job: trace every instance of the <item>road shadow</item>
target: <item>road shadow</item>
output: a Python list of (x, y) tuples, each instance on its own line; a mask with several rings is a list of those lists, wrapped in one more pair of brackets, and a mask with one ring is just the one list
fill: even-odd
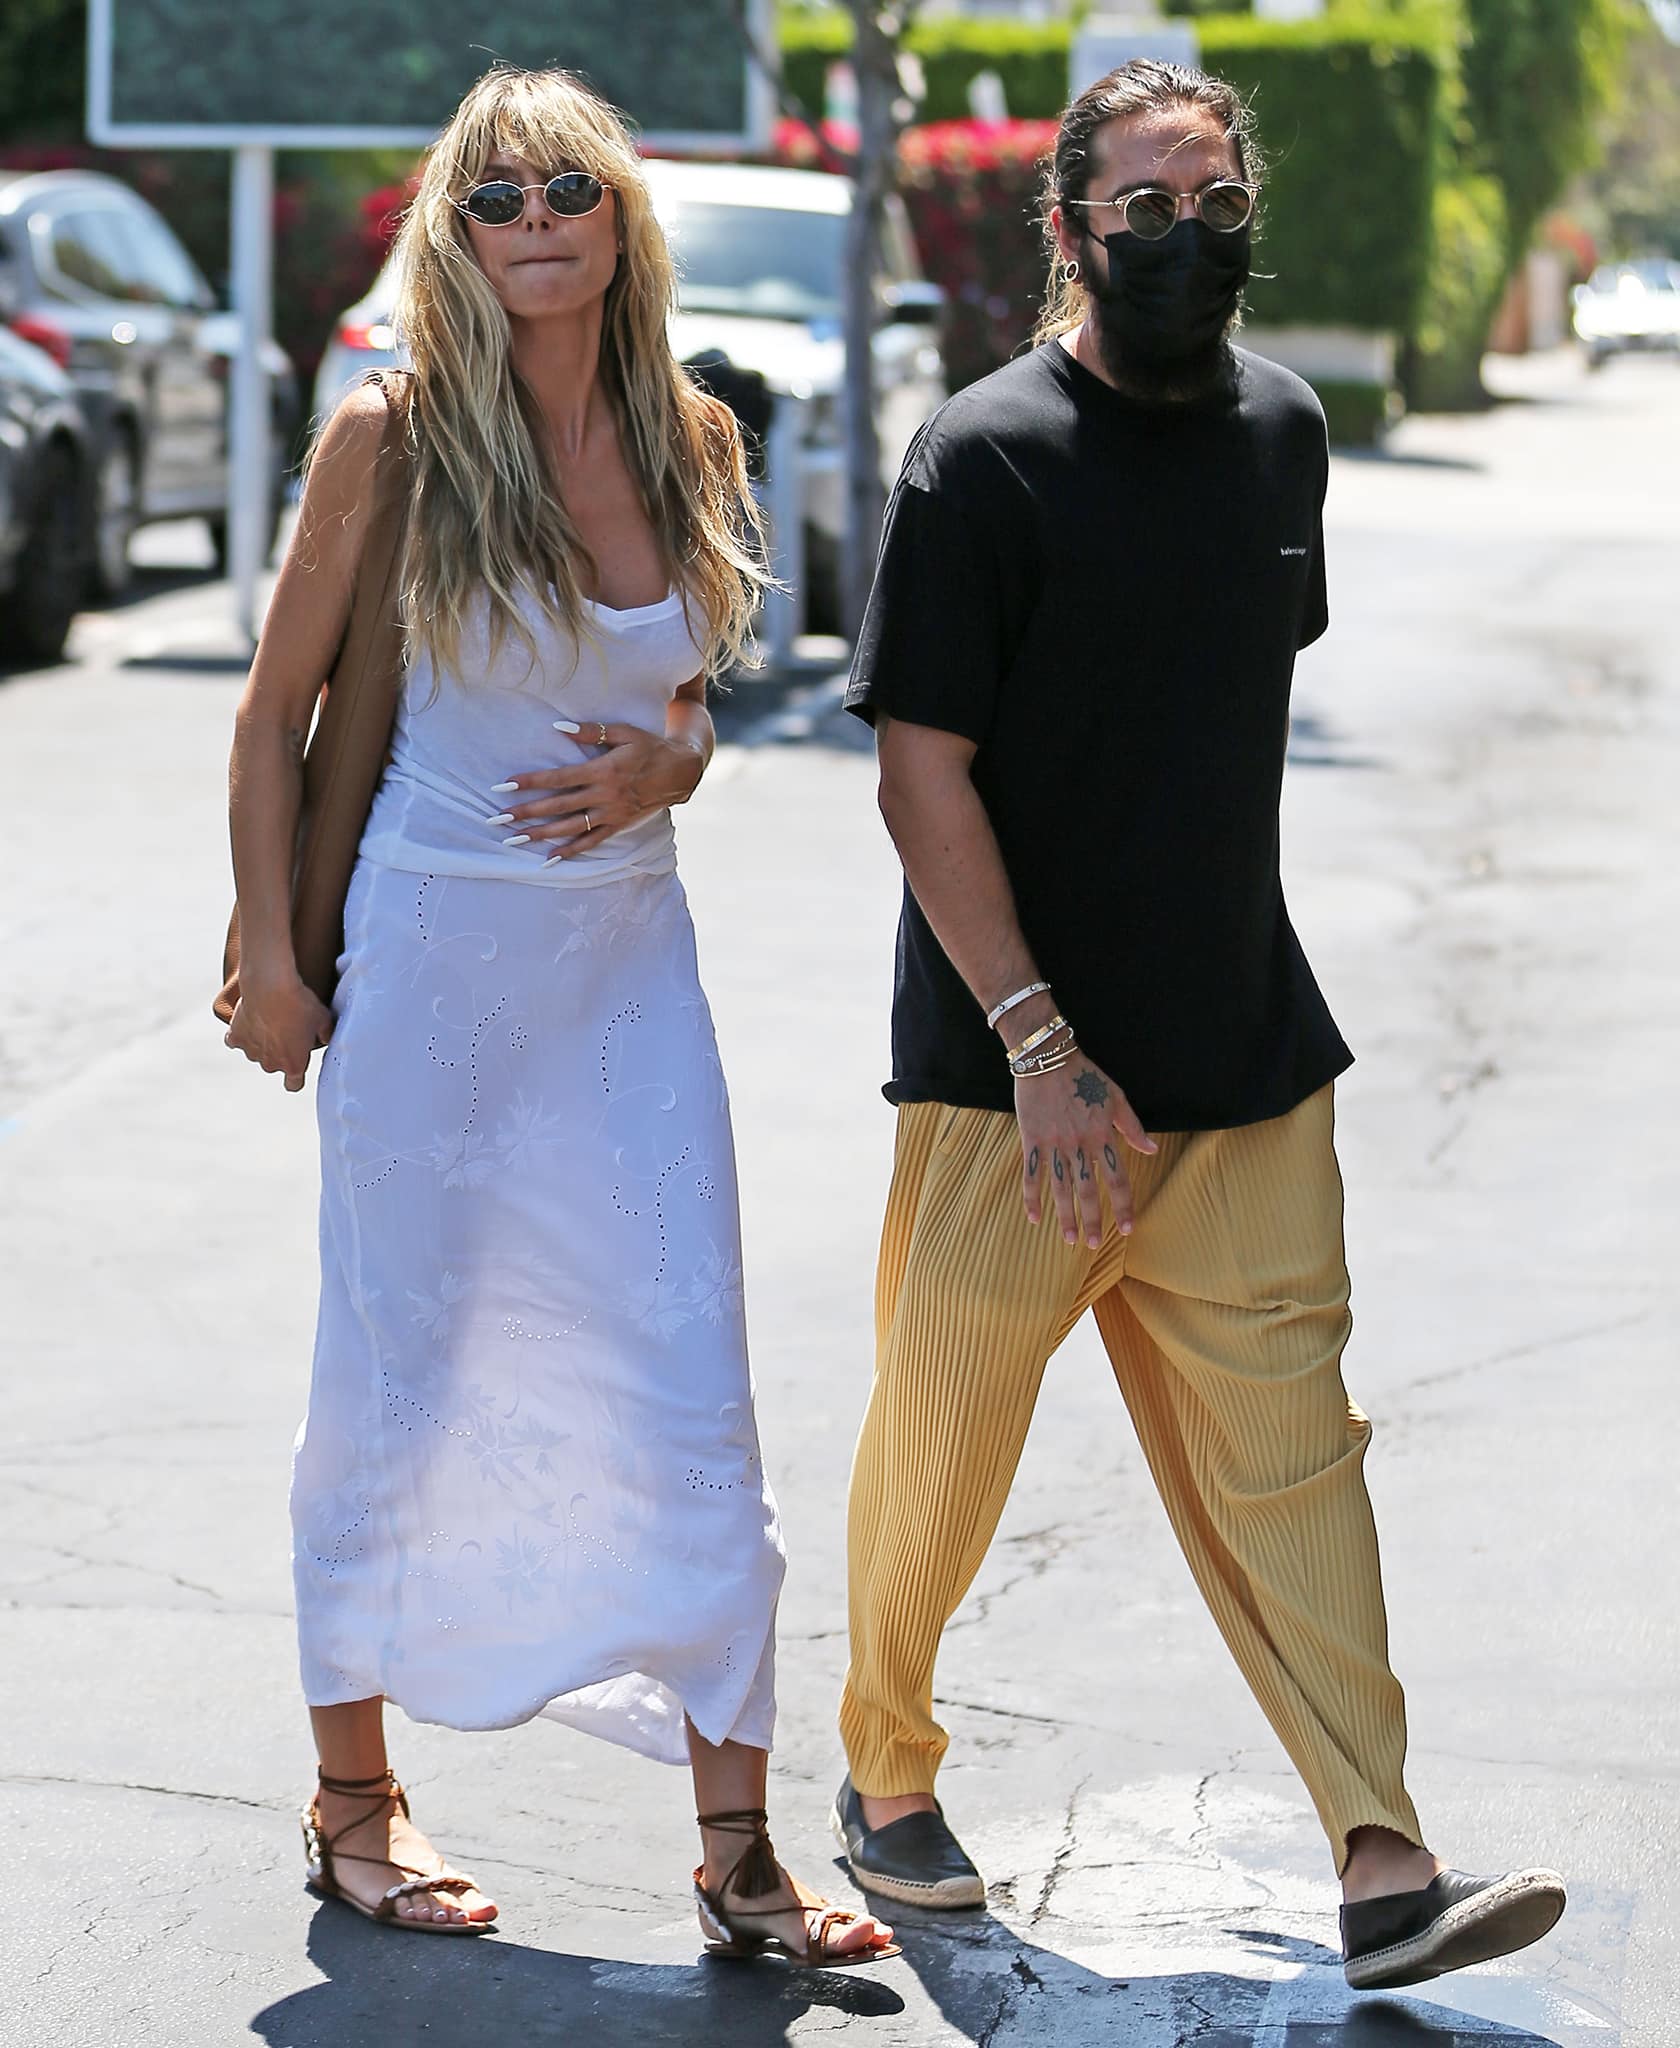
[[(1240, 1943), (1241, 1951), (1285, 1968), (1276, 1985), (1272, 1978), (1201, 1969), (1162, 1975), (1104, 1976), (1027, 1939), (989, 1913), (937, 1915), (896, 1908), (892, 1918), (911, 1968), (948, 2026), (982, 2048), (1011, 2043), (1104, 2040), (1150, 2048), (1193, 2043), (1195, 2048), (1564, 2048), (1561, 2042), (1528, 2026), (1475, 2017), (1411, 1993), (1400, 1999), (1354, 1993), (1341, 1987), (1340, 1956), (1317, 1942), (1264, 1931), (1221, 1928), (1218, 1939)], [(1299, 1981), (1309, 1971), (1315, 1979), (1310, 1999), (1317, 2016), (1293, 2016)]]
[(1338, 460), (1382, 468), (1415, 468), (1448, 472), (1485, 473), (1489, 465), (1476, 459), (1400, 449), (1379, 444), (1372, 446), (1337, 446), (1333, 451)]
[(220, 580), (221, 574), (213, 565), (191, 567), (163, 566), (135, 566), (128, 587), (123, 593), (92, 608), (108, 614), (118, 614), (160, 597), (211, 585)]
[[(1162, 1975), (1105, 1976), (1029, 1940), (985, 1911), (952, 1916), (894, 1909), (905, 1960), (867, 1969), (804, 1972), (773, 1962), (744, 1965), (697, 1958), (692, 1964), (651, 1964), (534, 1949), (497, 1937), (445, 1939), (374, 1928), (335, 1904), (321, 1903), (310, 1925), (306, 1953), (323, 1980), (267, 2005), (252, 2018), (249, 2032), (272, 2048), (387, 2048), (425, 2036), (451, 2048), (527, 2048), (527, 2044), (603, 2042), (614, 2048), (786, 2048), (808, 2014), (826, 2015), (800, 2036), (845, 2030), (867, 2041), (871, 2022), (891, 2022), (908, 2009), (894, 1978), (908, 1967), (949, 2031), (981, 2048), (1038, 2042), (1104, 2040), (1150, 2048), (1193, 2042), (1196, 2048), (1565, 2048), (1565, 2041), (1531, 2027), (1471, 2016), (1412, 1993), (1401, 1999), (1313, 1991), (1314, 2017), (1296, 2017), (1275, 1999), (1273, 1978), (1202, 1969)], [(1305, 1972), (1339, 1976), (1339, 1958), (1321, 1944), (1271, 1932), (1226, 1928), (1218, 1936), (1287, 1970), (1285, 1990)], [(1325, 2014), (1341, 1998), (1347, 2010)]]
[(1289, 767), (1326, 767), (1342, 769), (1373, 770), (1385, 768), (1386, 764), (1376, 756), (1352, 751), (1339, 730), (1320, 714), (1309, 711), (1294, 711), (1290, 719), (1286, 759)]
[(119, 665), (125, 671), (158, 671), (181, 675), (206, 675), (215, 676), (242, 675), (248, 672), (253, 661), (250, 654), (229, 653), (173, 654), (166, 651), (158, 654), (127, 657)]
[(750, 749), (790, 745), (819, 746), (832, 751), (873, 754), (874, 736), (867, 724), (842, 709), (847, 670), (831, 661), (823, 664), (762, 671), (733, 678), (729, 691), (715, 695), (709, 704), (720, 741)]
[[(153, 599), (213, 584), (219, 579), (214, 567), (162, 568), (135, 567), (129, 588), (120, 597), (81, 607), (77, 615), (119, 615)], [(73, 648), (51, 662), (22, 662), (0, 657), (0, 682), (78, 667), (78, 658)], [(125, 667), (155, 667), (187, 670), (201, 665), (194, 657), (123, 663)]]
[(823, 2030), (851, 2018), (862, 2022), (903, 2013), (904, 1999), (877, 1969), (795, 1971), (773, 1962), (748, 1965), (698, 1958), (691, 1965), (647, 1964), (534, 1949), (498, 1936), (451, 1938), (411, 1934), (368, 1924), (337, 1903), (321, 1902), (310, 1923), (306, 1954), (324, 1980), (276, 2001), (253, 2016), (249, 2032), (274, 2048), (405, 2048), (423, 2037), (445, 2048), (528, 2048), (528, 2044), (602, 2042), (617, 2048), (671, 2048), (672, 2043), (730, 2044), (730, 2048), (784, 2048), (796, 2020), (817, 2009), (835, 2016)]

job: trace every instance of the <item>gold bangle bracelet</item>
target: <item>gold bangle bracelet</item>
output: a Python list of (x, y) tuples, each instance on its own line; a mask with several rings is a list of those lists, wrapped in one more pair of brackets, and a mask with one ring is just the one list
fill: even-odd
[(1059, 1014), (1031, 1035), (1007, 1054), (1011, 1063), (1029, 1054), (1069, 1027), (1066, 1018)]
[(1073, 1038), (1071, 1027), (1064, 1026), (1049, 1042), (1039, 1047), (1028, 1046), (1025, 1050), (1010, 1057), (1008, 1064), (1013, 1067), (1022, 1061), (1072, 1049)]

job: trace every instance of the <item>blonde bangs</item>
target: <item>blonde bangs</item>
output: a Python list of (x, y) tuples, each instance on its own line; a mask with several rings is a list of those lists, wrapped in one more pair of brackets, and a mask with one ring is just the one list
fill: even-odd
[(614, 188), (624, 178), (639, 182), (639, 153), (617, 114), (579, 84), (568, 95), (542, 89), (542, 83), (566, 74), (490, 73), (502, 89), (485, 95), (482, 80), (468, 97), (437, 148), (451, 177), (451, 196), (457, 200), (483, 179), (488, 165), (498, 154), (521, 158), (550, 175), (567, 170), (585, 170)]
[(532, 600), (575, 641), (595, 631), (582, 597), (596, 570), (558, 491), (536, 402), (513, 367), (508, 318), (474, 258), (457, 204), (499, 153), (520, 158), (544, 171), (585, 170), (612, 188), (624, 249), (604, 305), (600, 369), (624, 448), (673, 585), (683, 592), (709, 677), (747, 660), (752, 619), (767, 584), (762, 521), (748, 480), (739, 430), (729, 409), (700, 391), (671, 355), (667, 325), (675, 303), (675, 273), (633, 140), (618, 112), (569, 73), (496, 67), (474, 85), (430, 154), (396, 246), (398, 288), (395, 321), (414, 363), (415, 498), (405, 561), (403, 612), (410, 639), (440, 666), (454, 665), (471, 608), (488, 599), (493, 646), (510, 633), (537, 652), (521, 602)]

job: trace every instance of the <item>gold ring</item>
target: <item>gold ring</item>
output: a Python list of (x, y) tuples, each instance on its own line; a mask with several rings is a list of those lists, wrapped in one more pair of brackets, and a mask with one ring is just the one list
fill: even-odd
[(583, 814), (586, 834), (592, 829), (590, 820), (590, 816), (586, 810)]
[(608, 728), (606, 722), (601, 722), (598, 727), (599, 733), (598, 744), (605, 747), (608, 743)]

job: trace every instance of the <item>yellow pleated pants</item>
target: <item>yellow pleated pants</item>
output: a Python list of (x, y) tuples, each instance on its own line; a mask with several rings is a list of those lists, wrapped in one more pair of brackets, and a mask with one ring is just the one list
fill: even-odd
[(903, 1106), (877, 1280), (877, 1370), (853, 1470), (849, 1514), (850, 1661), (840, 1723), (856, 1786), (880, 1797), (931, 1789), (948, 1740), (932, 1713), (933, 1670), (942, 1632), (983, 1562), (1012, 1482), (1047, 1360), (1087, 1309), (1092, 1309), (1153, 1476), (1193, 1574), (1238, 1664), (1310, 1792), (1341, 1868), (1350, 1829), (1377, 1824), (1421, 1840), (1404, 1782), (1405, 1704), (1389, 1664), (1376, 1535), (1362, 1468), (1371, 1426), (1343, 1389), (1339, 1361), (1351, 1326), (1331, 1090), (1327, 1087), (1284, 1117), (1235, 1129), (1164, 1135), (1154, 1156), (1126, 1155), (1135, 1197), (1134, 1233), (1123, 1239), (1109, 1219), (1100, 1251), (1065, 1244), (1051, 1207), (1037, 1228), (1024, 1218), (1019, 1130), (1012, 1115), (932, 1104)]

